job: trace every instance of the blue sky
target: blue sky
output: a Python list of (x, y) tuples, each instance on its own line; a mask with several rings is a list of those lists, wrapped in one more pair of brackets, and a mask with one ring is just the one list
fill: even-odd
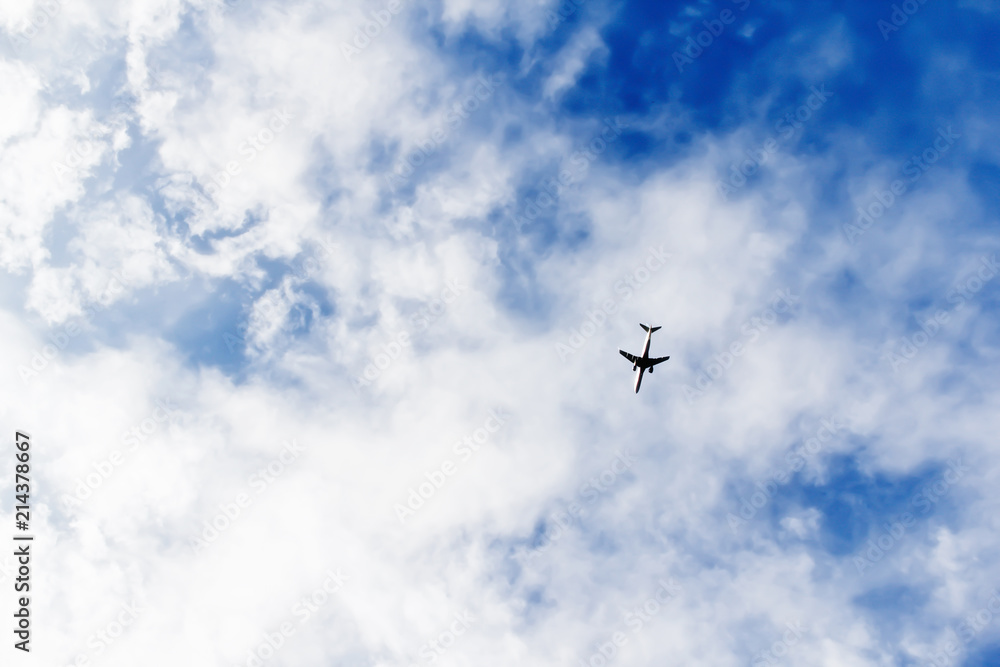
[[(997, 483), (1000, 146), (996, 138), (1000, 12), (986, 0), (798, 3), (737, 0), (653, 2), (447, 0), (366, 3), (154, 1), (49, 4), (27, 0), (1, 8), (0, 297), (3, 428), (30, 432), (36, 444), (33, 530), (38, 537), (35, 660), (100, 664), (347, 665), (996, 665), (1000, 657)], [(640, 351), (640, 322), (659, 326), (650, 354), (671, 357), (633, 393), (631, 369), (616, 350)], [(13, 522), (12, 457), (6, 459), (0, 511)], [(0, 558), (0, 581), (9, 590), (11, 563)]]

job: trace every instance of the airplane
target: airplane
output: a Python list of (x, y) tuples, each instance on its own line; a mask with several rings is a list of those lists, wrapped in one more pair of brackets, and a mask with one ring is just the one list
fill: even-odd
[(641, 356), (637, 357), (623, 350), (619, 349), (620, 354), (633, 363), (633, 371), (638, 370), (636, 377), (634, 391), (638, 393), (644, 371), (648, 368), (651, 374), (653, 371), (653, 366), (669, 359), (671, 357), (649, 358), (649, 351), (652, 333), (660, 329), (662, 327), (650, 327), (640, 323), (640, 327), (647, 332)]

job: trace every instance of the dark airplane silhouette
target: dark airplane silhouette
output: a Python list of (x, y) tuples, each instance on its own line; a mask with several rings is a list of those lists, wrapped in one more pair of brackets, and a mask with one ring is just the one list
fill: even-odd
[(649, 358), (649, 351), (652, 333), (662, 327), (649, 327), (640, 323), (640, 327), (647, 332), (641, 356), (637, 357), (623, 350), (619, 349), (620, 354), (633, 363), (633, 369), (638, 371), (636, 377), (634, 390), (636, 394), (640, 387), (644, 371), (648, 368), (651, 374), (653, 371), (653, 366), (669, 359), (671, 357), (653, 358)]

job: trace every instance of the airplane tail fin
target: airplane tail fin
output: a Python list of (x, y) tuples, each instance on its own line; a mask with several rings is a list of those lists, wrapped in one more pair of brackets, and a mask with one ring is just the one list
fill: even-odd
[(660, 329), (661, 328), (660, 326), (652, 327), (648, 327), (647, 325), (640, 323), (640, 327), (645, 331), (650, 332), (654, 332)]

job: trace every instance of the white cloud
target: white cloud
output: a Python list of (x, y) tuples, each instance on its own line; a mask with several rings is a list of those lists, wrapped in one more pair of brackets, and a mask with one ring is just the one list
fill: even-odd
[[(858, 619), (855, 599), (875, 584), (912, 572), (934, 592), (939, 620), (975, 607), (995, 540), (989, 531), (954, 529), (995, 512), (991, 438), (997, 424), (989, 331), (980, 332), (980, 372), (954, 349), (989, 309), (986, 300), (965, 310), (899, 374), (879, 360), (883, 339), (904, 333), (906, 315), (859, 304), (856, 317), (844, 316), (830, 277), (847, 271), (863, 276), (878, 304), (905, 302), (922, 270), (961, 277), (960, 250), (938, 221), (972, 209), (954, 201), (963, 183), (958, 166), (924, 182), (854, 248), (813, 180), (843, 166), (850, 198), (860, 201), (892, 164), (861, 174), (877, 157), (852, 137), (817, 158), (782, 151), (762, 171), (760, 184), (722, 202), (715, 186), (754, 132), (700, 138), (675, 163), (638, 174), (616, 168), (609, 152), (588, 163), (545, 216), (519, 232), (510, 217), (527, 180), (571, 161), (601, 131), (585, 125), (557, 131), (505, 83), (450, 132), (403, 188), (389, 189), (384, 174), (428, 139), (478, 84), (471, 65), (447, 60), (409, 32), (416, 7), (407, 7), (349, 62), (340, 49), (371, 12), (302, 3), (263, 8), (141, 4), (117, 6), (95, 23), (100, 6), (61, 15), (58, 31), (92, 23), (127, 50), (121, 80), (110, 86), (85, 64), (90, 89), (135, 96), (128, 113), (91, 111), (85, 98), (52, 100), (46, 83), (66, 76), (41, 55), (26, 69), (2, 63), (13, 84), (3, 123), (3, 266), (31, 280), (0, 318), (9, 382), (0, 385), (0, 423), (32, 432), (38, 486), (33, 524), (41, 549), (36, 562), (35, 626), (47, 628), (33, 659), (68, 665), (80, 652), (98, 658), (87, 637), (108, 627), (133, 600), (143, 611), (99, 658), (109, 664), (242, 663), (286, 622), (294, 626), (274, 662), (411, 664), (466, 611), (474, 619), (439, 663), (548, 664), (585, 659), (622, 629), (619, 664), (744, 662), (783, 641), (789, 622), (806, 628), (784, 647), (795, 664), (878, 664), (894, 660), (883, 636)], [(949, 506), (900, 543), (892, 561), (858, 577), (849, 558), (822, 548), (827, 518), (819, 509), (774, 503), (734, 534), (725, 515), (740, 505), (740, 487), (787, 465), (786, 456), (836, 415), (851, 415), (848, 424), (802, 472), (809, 483), (832, 478), (828, 455), (854, 451), (867, 470), (908, 474), (941, 457), (966, 456), (977, 463)], [(237, 303), (210, 300), (206, 316), (224, 322), (191, 341), (126, 322), (124, 305), (170, 308), (163, 291), (238, 281)], [(449, 40), (471, 25), (492, 37), (509, 27), (527, 44), (543, 32), (548, 6), (447, 3), (440, 12)], [(569, 87), (603, 46), (597, 31), (581, 27), (541, 86), (553, 98)], [(673, 358), (632, 394), (629, 368), (613, 349), (640, 345), (639, 321), (662, 325), (652, 349)], [(245, 325), (246, 358), (233, 378), (189, 360), (222, 345), (227, 308)], [(635, 631), (626, 614), (655, 594), (661, 579), (675, 579), (684, 591)], [(540, 526), (576, 501), (585, 509), (540, 556), (528, 557)], [(690, 404), (682, 391), (736, 341), (746, 349)], [(402, 331), (410, 338), (363, 391), (351, 385)], [(331, 569), (349, 579), (304, 618), (297, 603), (321, 589)], [(626, 446), (637, 462), (611, 484), (588, 487)], [(403, 524), (395, 507), (428, 482), (435, 489)], [(467, 443), (498, 408), (510, 417), (474, 451)], [(977, 376), (959, 400), (939, 388), (952, 371)], [(778, 289), (793, 292), (797, 303), (761, 327)], [(51, 167), (88, 137), (93, 146), (59, 177)], [(817, 61), (836, 69), (839, 32), (819, 46)], [(595, 326), (569, 357), (557, 351), (589, 322)], [(62, 500), (82, 483), (92, 492), (71, 510)], [(78, 319), (97, 304), (113, 323)], [(589, 314), (609, 299), (615, 307), (595, 324)], [(163, 399), (177, 406), (169, 420), (155, 416)], [(128, 284), (108, 295), (116, 271)], [(518, 289), (542, 304), (516, 304)], [(61, 327), (33, 330), (34, 316)], [(805, 236), (825, 223), (830, 235)], [(27, 322), (8, 314), (24, 306)]]
[(597, 31), (592, 26), (581, 30), (574, 35), (570, 42), (557, 56), (553, 72), (546, 81), (544, 88), (545, 97), (552, 98), (568, 88), (574, 86), (581, 73), (595, 53), (600, 52), (606, 56), (607, 50)]

